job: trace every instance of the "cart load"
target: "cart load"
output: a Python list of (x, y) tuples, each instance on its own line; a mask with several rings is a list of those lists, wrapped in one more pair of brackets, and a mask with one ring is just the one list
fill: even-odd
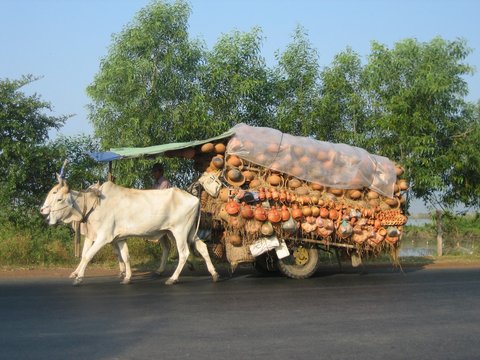
[[(402, 193), (409, 188), (406, 180), (401, 178), (403, 169), (385, 157), (370, 154), (363, 149), (343, 144), (336, 144), (285, 134), (273, 129), (254, 127), (240, 124), (232, 128), (234, 135), (226, 140), (206, 143), (196, 147), (193, 156), (196, 168), (204, 172), (200, 180), (206, 191), (201, 194), (202, 212), (211, 216), (214, 227), (220, 227), (223, 231), (222, 244), (218, 244), (216, 253), (222, 257), (222, 246), (226, 251), (227, 260), (232, 264), (255, 261), (254, 256), (275, 249), (280, 258), (282, 254), (291, 255), (292, 251), (302, 252), (307, 259), (313, 245), (339, 247), (361, 256), (366, 253), (375, 254), (397, 250), (406, 219), (402, 209), (405, 199)], [(302, 254), (298, 252), (296, 262), (301, 262)]]

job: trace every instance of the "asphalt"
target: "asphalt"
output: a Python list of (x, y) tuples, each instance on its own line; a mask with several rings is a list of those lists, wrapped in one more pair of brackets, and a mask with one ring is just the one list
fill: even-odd
[(164, 286), (165, 277), (159, 278), (145, 272), (135, 274), (131, 285), (120, 285), (118, 279), (112, 274), (89, 276), (80, 287), (73, 287), (67, 278), (16, 278), (0, 279), (0, 359), (226, 359), (230, 360), (267, 358), (280, 359), (477, 359), (480, 352), (479, 336), (480, 332), (480, 268), (442, 269), (366, 267), (362, 269), (321, 269), (314, 277), (304, 280), (291, 280), (278, 275), (262, 276), (241, 267), (231, 277), (224, 271), (222, 281), (213, 283), (204, 271), (191, 273), (185, 270), (178, 285)]

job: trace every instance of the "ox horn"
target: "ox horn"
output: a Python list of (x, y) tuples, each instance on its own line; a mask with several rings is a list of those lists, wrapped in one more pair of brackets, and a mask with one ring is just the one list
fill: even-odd
[(60, 178), (64, 178), (64, 171), (68, 162), (68, 161), (69, 160), (65, 159), (60, 171), (59, 176)]

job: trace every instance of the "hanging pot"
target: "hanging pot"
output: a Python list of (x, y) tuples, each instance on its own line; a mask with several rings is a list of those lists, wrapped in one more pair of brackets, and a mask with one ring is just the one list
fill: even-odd
[(254, 212), (251, 207), (252, 206), (248, 205), (244, 202), (242, 204), (241, 215), (243, 218), (248, 219), (252, 219), (254, 216)]
[(301, 219), (303, 215), (302, 210), (298, 208), (298, 207), (295, 203), (292, 208), (292, 210), (291, 214), (294, 219), (297, 220)]
[(271, 206), (273, 207), (268, 211), (268, 214), (267, 219), (272, 223), (277, 223), (281, 221), (282, 220), (281, 213), (277, 210), (275, 206)]
[(267, 213), (265, 209), (260, 205), (262, 204), (257, 204), (255, 209), (254, 212), (254, 218), (259, 221), (265, 221), (267, 218)]
[(225, 208), (228, 214), (230, 215), (234, 215), (238, 214), (240, 209), (240, 205), (235, 201), (232, 199), (230, 199), (226, 205)]
[(261, 227), (261, 233), (265, 236), (271, 236), (273, 233), (273, 227), (271, 223), (267, 221), (268, 222), (264, 222)]
[(286, 220), (290, 219), (290, 213), (286, 205), (283, 205), (281, 211), (281, 217), (282, 221), (288, 221)]

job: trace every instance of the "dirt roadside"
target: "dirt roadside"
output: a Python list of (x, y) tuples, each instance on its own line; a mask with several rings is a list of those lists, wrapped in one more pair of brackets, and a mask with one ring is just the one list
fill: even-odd
[[(401, 260), (400, 263), (402, 268), (440, 269), (449, 268), (451, 269), (476, 268), (480, 269), (480, 258), (475, 257), (473, 258), (454, 257), (436, 258), (430, 258), (410, 259)], [(5, 267), (0, 267), (0, 279), (43, 278), (67, 278), (75, 267), (44, 267), (40, 266), (24, 267)], [(87, 272), (87, 277), (100, 276), (115, 276), (119, 273), (117, 268), (107, 267), (97, 265), (88, 267)], [(366, 262), (364, 266), (373, 268), (380, 267), (392, 267), (391, 263)], [(144, 273), (149, 270), (143, 269), (139, 269), (133, 266), (132, 271), (135, 273)], [(339, 266), (334, 264), (323, 266), (324, 267), (331, 268)], [(352, 266), (349, 264), (341, 264), (345, 269)]]

